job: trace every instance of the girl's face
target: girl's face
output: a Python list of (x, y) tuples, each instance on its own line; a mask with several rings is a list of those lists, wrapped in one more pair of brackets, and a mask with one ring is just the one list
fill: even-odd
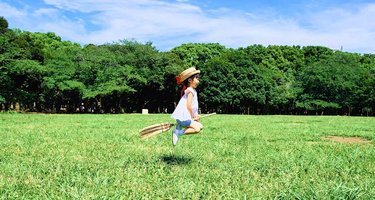
[(193, 77), (189, 78), (189, 86), (195, 89), (199, 84), (200, 80), (199, 82), (200, 77), (199, 74), (194, 75)]

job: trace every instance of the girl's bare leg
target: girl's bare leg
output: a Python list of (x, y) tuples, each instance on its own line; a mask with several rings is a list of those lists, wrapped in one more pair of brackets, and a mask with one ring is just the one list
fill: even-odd
[(183, 134), (196, 134), (200, 132), (201, 130), (202, 128), (203, 130), (203, 126), (200, 122), (194, 121), (192, 124), (185, 129), (185, 133)]

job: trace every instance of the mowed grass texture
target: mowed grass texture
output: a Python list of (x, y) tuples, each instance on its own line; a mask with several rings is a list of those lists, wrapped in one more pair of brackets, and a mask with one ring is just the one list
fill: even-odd
[[(149, 125), (162, 122), (173, 122), (169, 115), (147, 115), (133, 114), (111, 115), (64, 115), (32, 114), (0, 114), (0, 199), (268, 199), (272, 198), (285, 199), (372, 199), (375, 195), (375, 118), (332, 116), (257, 116), (235, 115), (215, 115), (202, 120), (205, 127), (201, 134), (182, 137), (175, 148), (171, 145), (171, 131), (146, 140), (140, 140), (138, 130)], [(372, 144), (345, 144), (321, 140), (320, 137), (329, 135), (344, 136), (360, 136), (372, 141)]]

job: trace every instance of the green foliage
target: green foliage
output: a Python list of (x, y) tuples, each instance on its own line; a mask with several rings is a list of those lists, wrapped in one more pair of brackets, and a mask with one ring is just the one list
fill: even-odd
[[(303, 88), (304, 88), (304, 95), (310, 97), (303, 100), (315, 102), (329, 102), (329, 105), (336, 105), (334, 106), (327, 106), (330, 108), (348, 107), (347, 113), (351, 112), (350, 108), (358, 104), (357, 96), (365, 86), (362, 83), (362, 78), (365, 70), (358, 63), (359, 56), (357, 55), (347, 53), (337, 52), (329, 58), (312, 64), (306, 67), (302, 70), (300, 80)], [(313, 103), (321, 108), (327, 107), (320, 104), (320, 103)], [(303, 104), (301, 105), (306, 105), (311, 103)]]
[(5, 33), (8, 29), (8, 23), (6, 19), (2, 16), (0, 16), (0, 35)]
[(305, 58), (305, 63), (308, 65), (312, 63), (327, 59), (332, 56), (334, 52), (333, 50), (326, 47), (318, 46), (307, 46), (302, 48), (303, 53)]
[(39, 96), (41, 93), (41, 87), (45, 73), (46, 72), (45, 67), (41, 65), (37, 62), (32, 60), (23, 60), (17, 60), (11, 63), (10, 64), (10, 68), (8, 72), (10, 84), (11, 88), (7, 88), (11, 90), (9, 98), (9, 101), (21, 102), (22, 109), (30, 109), (33, 103), (38, 101)]
[(134, 70), (133, 67), (127, 66), (115, 68), (110, 67), (98, 73), (95, 83), (89, 90), (85, 92), (84, 98), (94, 98), (100, 96), (112, 95), (114, 92), (121, 93), (132, 93), (137, 91), (128, 85), (133, 82), (140, 82), (144, 81), (141, 76), (133, 75), (132, 71)]
[(4, 97), (0, 95), (0, 103), (5, 103), (6, 102)]
[(176, 47), (171, 50), (172, 53), (174, 53), (179, 56), (179, 58), (183, 60), (183, 68), (195, 67), (199, 68), (203, 67), (206, 62), (212, 58), (220, 55), (227, 50), (226, 49), (225, 47), (219, 44), (215, 43), (203, 44), (198, 43), (192, 44), (194, 43), (189, 43), (187, 44), (183, 44), (180, 46)]
[(23, 111), (117, 113), (128, 112), (139, 112), (146, 107), (151, 113), (172, 112), (179, 99), (179, 88), (176, 84), (175, 76), (188, 67), (194, 66), (201, 70), (201, 83), (198, 88), (202, 112), (240, 113), (253, 114), (294, 114), (311, 113), (362, 115), (375, 115), (375, 55), (371, 54), (362, 55), (337, 51), (321, 46), (283, 46), (271, 45), (266, 47), (261, 45), (252, 45), (235, 49), (228, 48), (216, 43), (191, 43), (180, 45), (166, 52), (160, 52), (149, 42), (144, 44), (133, 40), (126, 40), (100, 45), (89, 44), (84, 46), (68, 41), (64, 41), (54, 33), (34, 33), (17, 29), (8, 29), (6, 20), (0, 17), (0, 26), (3, 30), (0, 35), (0, 94), (2, 106), (7, 111), (18, 103)]
[(65, 91), (75, 90), (82, 91), (85, 87), (83, 83), (77, 81), (71, 80), (67, 80), (62, 82), (57, 85), (59, 89), (60, 90), (64, 92)]

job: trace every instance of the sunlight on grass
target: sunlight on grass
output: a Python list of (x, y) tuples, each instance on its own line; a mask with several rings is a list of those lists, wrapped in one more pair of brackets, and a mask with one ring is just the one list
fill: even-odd
[[(54, 115), (32, 114), (0, 114), (0, 197), (6, 199), (38, 199), (42, 198), (61, 199), (121, 198), (130, 199), (218, 199), (285, 198), (318, 199), (327, 198), (350, 199), (369, 199), (375, 196), (375, 179), (375, 152), (374, 148), (375, 136), (375, 118), (328, 116), (270, 116), (218, 115), (203, 119), (204, 129), (201, 134), (181, 137), (176, 147), (172, 146), (170, 132), (145, 140), (140, 140), (138, 130), (148, 125), (163, 122), (172, 122), (169, 115), (146, 115), (134, 114), (112, 115)], [(354, 136), (369, 139), (372, 144), (345, 144), (322, 140), (321, 136)]]

